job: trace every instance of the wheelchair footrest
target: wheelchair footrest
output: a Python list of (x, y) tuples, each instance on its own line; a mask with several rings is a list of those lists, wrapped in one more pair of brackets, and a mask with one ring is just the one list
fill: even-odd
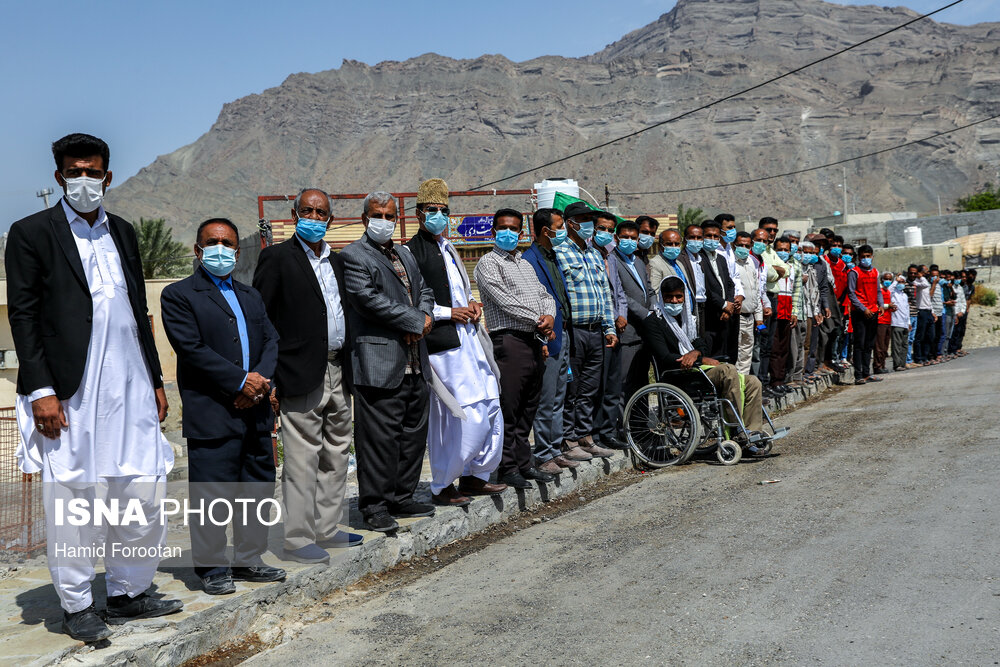
[(773, 441), (785, 437), (790, 431), (790, 427), (785, 426), (775, 429), (774, 433), (769, 439)]

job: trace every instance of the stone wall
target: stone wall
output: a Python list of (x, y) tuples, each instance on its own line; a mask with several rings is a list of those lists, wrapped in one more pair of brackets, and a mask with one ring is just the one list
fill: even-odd
[(913, 226), (919, 226), (922, 230), (922, 242), (927, 245), (941, 243), (960, 237), (979, 233), (1000, 231), (1000, 209), (993, 210), (952, 214), (905, 220), (891, 220), (885, 223), (887, 246), (904, 246), (904, 229)]

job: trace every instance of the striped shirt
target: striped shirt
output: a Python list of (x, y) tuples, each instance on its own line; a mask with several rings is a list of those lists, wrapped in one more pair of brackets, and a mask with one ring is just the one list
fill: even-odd
[(564, 277), (567, 291), (570, 299), (573, 326), (583, 326), (600, 323), (606, 335), (616, 333), (612, 311), (612, 299), (604, 260), (597, 248), (589, 246), (585, 251), (581, 251), (578, 245), (570, 239), (556, 247), (556, 256)]
[(536, 332), (539, 318), (545, 315), (555, 317), (556, 301), (541, 284), (531, 264), (523, 259), (519, 251), (508, 252), (495, 248), (484, 256), (477, 263), (474, 274), (483, 304), (487, 329), (492, 332), (506, 329), (525, 332)]

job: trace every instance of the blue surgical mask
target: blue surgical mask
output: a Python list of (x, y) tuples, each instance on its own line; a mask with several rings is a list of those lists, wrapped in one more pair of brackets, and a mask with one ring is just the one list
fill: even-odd
[(961, 285), (961, 279), (957, 279), (953, 280), (954, 285), (958, 286)]
[(854, 268), (855, 264), (851, 261), (851, 256), (844, 256), (843, 260), (845, 264), (848, 269)]
[(872, 258), (866, 257), (860, 259), (860, 265), (864, 268), (870, 268), (872, 265)]
[(594, 237), (594, 241), (598, 246), (603, 247), (607, 246), (612, 243), (613, 239), (613, 233), (606, 231), (602, 230), (597, 232)]
[(716, 252), (720, 245), (720, 241), (715, 239), (705, 239), (703, 243), (704, 249), (710, 252)]
[(495, 245), (500, 249), (508, 252), (512, 251), (517, 247), (520, 236), (517, 232), (507, 229), (496, 231)]
[(296, 225), (296, 233), (302, 240), (308, 243), (315, 243), (323, 239), (326, 233), (328, 223), (321, 221), (304, 218), (298, 218)]
[(787, 251), (777, 251), (776, 253), (779, 258), (783, 261), (787, 261), (789, 259), (790, 253)]
[(587, 221), (579, 223), (579, 229), (577, 232), (580, 237), (585, 240), (593, 237), (594, 233), (594, 221)]
[(883, 283), (884, 287), (888, 288), (892, 285), (894, 281), (892, 280), (883, 280)]
[(735, 240), (737, 235), (737, 229), (733, 228), (723, 232), (723, 237), (724, 241), (728, 244), (732, 244)]
[(679, 256), (681, 252), (681, 247), (669, 246), (662, 249), (662, 255), (668, 260), (672, 261), (676, 260)]
[(638, 246), (636, 239), (619, 239), (617, 246), (618, 250), (627, 256), (631, 256), (636, 250)]
[(834, 257), (838, 257), (840, 256), (842, 252), (842, 248), (840, 247), (833, 247), (829, 249), (829, 254)]
[(369, 220), (366, 232), (370, 239), (378, 244), (384, 244), (390, 240), (395, 230), (395, 222), (378, 218), (373, 218)]
[(763, 242), (757, 241), (752, 244), (752, 250), (755, 255), (759, 256), (763, 255), (767, 248), (767, 244)]
[(231, 274), (236, 264), (236, 249), (230, 248), (220, 244), (202, 247), (201, 265), (213, 275), (219, 277), (224, 277)]
[(424, 225), (428, 232), (435, 236), (440, 234), (446, 230), (448, 225), (448, 216), (439, 211), (425, 217)]
[(642, 249), (649, 249), (653, 244), (655, 239), (652, 235), (640, 233), (638, 237), (638, 247)]
[(791, 243), (790, 246), (790, 251), (794, 256), (797, 252), (799, 247), (797, 243)]
[(686, 248), (690, 253), (695, 254), (699, 253), (703, 247), (703, 241), (699, 240), (688, 240), (686, 243)]
[(805, 264), (812, 264), (818, 262), (818, 255), (811, 253), (802, 253), (802, 257), (801, 261)]
[(904, 290), (904, 283), (897, 282), (893, 285), (893, 289), (898, 292), (900, 292)]
[(803, 262), (803, 254), (798, 252), (797, 252), (793, 254), (793, 258), (800, 263)]
[(665, 314), (671, 317), (676, 317), (681, 315), (683, 308), (683, 304), (677, 303), (663, 303), (663, 309)]
[(746, 260), (749, 256), (750, 250), (742, 246), (734, 246), (733, 251), (736, 258), (742, 260)]
[(568, 233), (567, 229), (563, 228), (564, 229), (557, 230), (554, 237), (550, 238), (550, 241), (553, 247), (558, 246), (562, 244), (566, 241), (568, 237)]

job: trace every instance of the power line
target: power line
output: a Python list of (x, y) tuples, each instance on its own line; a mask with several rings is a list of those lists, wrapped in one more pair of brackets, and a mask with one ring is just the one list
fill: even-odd
[(954, 0), (948, 4), (874, 36), (849, 46), (748, 88), (741, 90), (670, 118), (653, 124), (630, 133), (548, 162), (544, 164), (509, 175), (499, 179), (478, 185), (469, 190), (477, 190), (537, 171), (636, 136), (645, 132), (678, 120), (724, 102), (738, 97), (797, 73), (890, 34), (959, 4), (965, 0)]
[(835, 166), (896, 150), (924, 142), (995, 119), (1000, 118), (1000, 113), (958, 127), (894, 146), (821, 165), (801, 169), (793, 171), (740, 181), (706, 186), (668, 190), (637, 192), (616, 192), (611, 194), (618, 196), (631, 196), (661, 194), (670, 194), (720, 188), (755, 183), (768, 180), (796, 175)]

